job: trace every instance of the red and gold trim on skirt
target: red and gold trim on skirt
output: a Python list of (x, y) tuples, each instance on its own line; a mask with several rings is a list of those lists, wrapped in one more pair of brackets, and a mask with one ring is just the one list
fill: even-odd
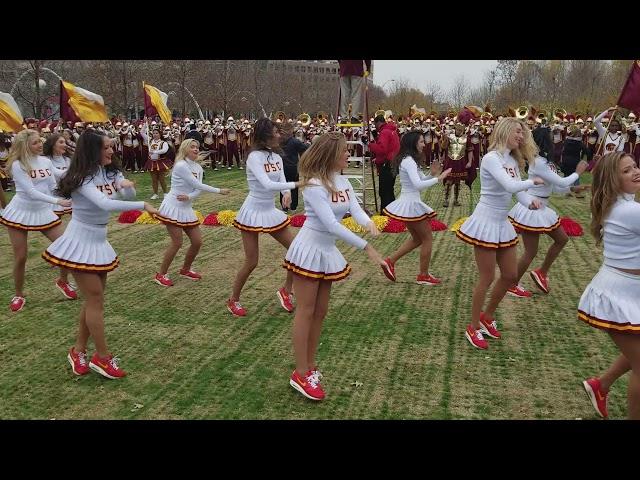
[(435, 211), (423, 215), (418, 217), (405, 217), (397, 215), (392, 214), (385, 208), (382, 212), (387, 216), (396, 220), (406, 222), (418, 222), (427, 219), (431, 219), (437, 216), (437, 214)]
[(114, 261), (109, 264), (103, 265), (89, 264), (79, 263), (58, 258), (52, 255), (45, 250), (42, 254), (42, 258), (53, 265), (83, 272), (91, 272), (100, 273), (113, 271), (119, 264), (119, 259), (117, 256)]
[(523, 230), (527, 232), (536, 233), (549, 233), (560, 227), (560, 222), (559, 218), (556, 223), (549, 227), (533, 227), (529, 226), (519, 223), (510, 216), (508, 218), (514, 227)]
[(159, 214), (155, 214), (152, 216), (162, 223), (176, 226), (184, 228), (200, 226), (200, 223), (199, 219), (193, 222), (180, 222), (175, 220), (168, 217), (165, 217)]
[(172, 168), (172, 164), (170, 160), (149, 160), (145, 165), (146, 170), (152, 172), (158, 171), (162, 172), (170, 170)]
[(337, 281), (341, 280), (345, 278), (351, 273), (351, 267), (348, 263), (342, 271), (338, 272), (331, 273), (317, 272), (305, 269), (294, 264), (285, 259), (282, 266), (286, 269), (291, 271), (299, 275), (313, 279), (320, 280)]
[(620, 323), (602, 319), (592, 316), (578, 309), (578, 318), (593, 327), (604, 330), (625, 333), (640, 334), (640, 325), (636, 325), (628, 323)]
[(34, 226), (24, 225), (19, 223), (15, 223), (0, 217), (0, 223), (1, 223), (9, 227), (21, 230), (28, 231), (40, 231), (47, 230), (61, 224), (62, 220), (59, 218), (47, 224), (43, 225)]
[(286, 227), (290, 224), (290, 218), (288, 218), (283, 222), (273, 227), (255, 227), (244, 225), (240, 223), (236, 220), (233, 221), (233, 226), (241, 230), (260, 233), (272, 233), (282, 229)]
[(469, 244), (476, 246), (493, 249), (508, 248), (517, 245), (518, 241), (518, 236), (508, 242), (495, 243), (476, 239), (465, 234), (458, 230), (455, 235), (461, 240)]
[(54, 211), (54, 215), (55, 214), (59, 217), (61, 217), (67, 214), (71, 214), (72, 212), (72, 208), (68, 208), (60, 211)]

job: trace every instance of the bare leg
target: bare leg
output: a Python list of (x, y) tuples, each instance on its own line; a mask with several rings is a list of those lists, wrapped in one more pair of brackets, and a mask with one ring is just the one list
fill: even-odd
[(555, 241), (550, 247), (547, 253), (542, 266), (540, 269), (543, 274), (547, 275), (550, 268), (552, 264), (558, 256), (567, 243), (568, 241), (568, 237), (566, 233), (562, 227), (560, 227), (547, 234)]
[(518, 270), (517, 274), (518, 278), (515, 284), (517, 284), (525, 273), (536, 256), (538, 251), (540, 235), (536, 233), (522, 232), (522, 238), (524, 246), (524, 253), (518, 261)]
[(159, 273), (162, 275), (166, 275), (171, 264), (177, 253), (182, 245), (182, 233), (183, 231), (181, 227), (176, 226), (167, 224), (166, 226), (171, 242), (165, 251)]
[(24, 297), (24, 292), (23, 290), (24, 286), (25, 272), (27, 253), (27, 245), (28, 231), (8, 227), (8, 233), (13, 250), (14, 260), (14, 265), (13, 272), (15, 291), (15, 296)]
[[(284, 246), (287, 251), (293, 240), (294, 236), (290, 228), (287, 227), (276, 232), (271, 233), (271, 236)], [(292, 292), (293, 282), (293, 277), (294, 275), (292, 271), (287, 269), (287, 272), (284, 287), (287, 292), (290, 293)]]
[(417, 222), (414, 228), (421, 241), (420, 254), (420, 274), (425, 275), (429, 274), (429, 269), (432, 250), (432, 241), (433, 237), (430, 222), (426, 219), (425, 221)]
[(498, 249), (496, 253), (496, 260), (501, 273), (500, 277), (493, 287), (490, 300), (485, 310), (485, 314), (492, 319), (498, 305), (505, 295), (508, 288), (515, 285), (517, 272), (517, 248), (514, 246), (512, 247)]
[(158, 191), (158, 172), (152, 171), (154, 172), (150, 172), (152, 181), (152, 185), (153, 193), (157, 195)]
[(259, 255), (258, 232), (250, 232), (242, 230), (241, 232), (245, 256), (245, 260), (242, 266), (236, 275), (233, 286), (232, 295), (231, 299), (238, 301), (243, 287), (252, 271), (255, 269), (258, 263)]
[(193, 262), (200, 250), (202, 245), (202, 235), (201, 230), (199, 226), (194, 226), (196, 227), (185, 228), (185, 233), (190, 240), (191, 243), (189, 248), (186, 253), (184, 262), (183, 266), (183, 270), (190, 270)]
[[(87, 306), (85, 301), (82, 306), (80, 314), (78, 333), (76, 343), (73, 349), (77, 352), (86, 351), (87, 347), (88, 340), (90, 336), (90, 332), (86, 322), (86, 310)], [(100, 277), (103, 287), (103, 292), (106, 287), (106, 274)], [(74, 273), (74, 279), (76, 276)]]
[(309, 367), (308, 366), (310, 357), (308, 349), (311, 333), (311, 328), (314, 321), (315, 311), (320, 281), (298, 275), (294, 275), (294, 284), (297, 296), (297, 308), (296, 306), (293, 328), (293, 344), (297, 373), (303, 377)]
[[(83, 310), (86, 326), (94, 342), (98, 355), (103, 358), (109, 354), (106, 343), (104, 332), (104, 292), (106, 285), (106, 273), (97, 274), (95, 273), (85, 273), (75, 272), (74, 276), (78, 284), (78, 286), (85, 299)], [(86, 332), (81, 324), (79, 330), (79, 337), (76, 343), (77, 351), (80, 351), (86, 348)]]
[(472, 314), (471, 323), (477, 331), (480, 327), (480, 314), (482, 310), (487, 293), (493, 281), (495, 276), (496, 254), (496, 250), (480, 247), (474, 247), (475, 258), (479, 273), (479, 277), (473, 290), (472, 305)]
[(410, 234), (410, 238), (406, 240), (396, 251), (392, 253), (389, 257), (394, 264), (401, 258), (421, 245), (421, 240), (419, 235), (416, 231), (413, 225), (413, 222), (406, 222), (405, 224)]
[(608, 392), (612, 384), (619, 378), (626, 373), (631, 370), (631, 364), (625, 356), (621, 354), (618, 357), (601, 377), (599, 377), (601, 388), (606, 392)]
[(313, 318), (309, 332), (307, 347), (307, 369), (313, 369), (316, 365), (315, 357), (319, 343), (324, 317), (325, 318), (328, 311), (329, 300), (332, 282), (321, 280), (317, 291), (315, 308), (313, 314)]
[(168, 190), (167, 189), (166, 180), (166, 176), (165, 172), (158, 172), (158, 180), (162, 189), (163, 193), (166, 194)]
[(628, 418), (634, 420), (640, 420), (640, 337), (635, 335), (615, 332), (609, 332), (612, 339), (616, 344), (622, 353), (628, 360), (631, 366), (632, 371), (629, 379), (628, 390)]
[[(61, 224), (42, 232), (44, 236), (48, 238), (52, 242), (61, 236), (64, 232), (64, 228)], [(68, 283), (68, 270), (64, 268), (60, 268), (60, 278), (64, 283)]]

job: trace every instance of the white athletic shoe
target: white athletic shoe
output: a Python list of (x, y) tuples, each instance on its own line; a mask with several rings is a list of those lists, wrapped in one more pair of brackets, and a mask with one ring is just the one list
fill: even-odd
[(151, 200), (155, 200), (158, 199), (158, 195), (157, 194), (153, 194), (150, 198)]

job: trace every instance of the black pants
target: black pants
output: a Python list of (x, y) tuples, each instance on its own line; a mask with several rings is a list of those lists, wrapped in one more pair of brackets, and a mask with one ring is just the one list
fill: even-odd
[[(285, 166), (284, 169), (285, 177), (287, 182), (294, 182), (299, 180), (299, 176), (298, 172), (297, 167), (293, 167)], [(291, 190), (291, 204), (290, 209), (295, 210), (298, 205), (298, 188), (296, 188)], [(280, 194), (280, 202), (282, 206), (282, 199), (284, 195)]]
[(389, 162), (385, 162), (383, 165), (378, 167), (379, 175), (379, 184), (380, 208), (381, 212), (389, 204), (395, 200), (394, 189), (395, 177), (393, 176)]

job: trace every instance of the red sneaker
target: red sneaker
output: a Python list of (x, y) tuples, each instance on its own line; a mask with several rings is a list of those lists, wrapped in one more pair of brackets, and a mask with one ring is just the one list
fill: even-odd
[(229, 299), (226, 305), (229, 312), (238, 317), (242, 317), (246, 316), (246, 309), (242, 307), (242, 306), (239, 301), (236, 301)]
[(548, 276), (544, 274), (539, 270), (534, 270), (529, 273), (531, 277), (537, 286), (545, 293), (549, 293)]
[(155, 276), (154, 281), (158, 284), (165, 287), (170, 287), (174, 285), (173, 283), (166, 274), (164, 275), (157, 273)]
[(24, 306), (26, 302), (26, 298), (18, 296), (14, 296), (11, 301), (10, 304), (10, 310), (13, 312), (17, 312), (21, 310)]
[(87, 356), (86, 351), (80, 352), (75, 353), (74, 347), (72, 347), (69, 352), (67, 357), (70, 364), (72, 368), (74, 374), (79, 376), (84, 375), (89, 373), (90, 369), (87, 363)]
[(396, 279), (394, 263), (390, 260), (392, 259), (388, 258), (384, 260), (385, 264), (381, 266), (386, 277), (395, 283)]
[(100, 358), (96, 352), (91, 359), (89, 366), (91, 369), (107, 378), (112, 379), (122, 378), (122, 377), (126, 376), (126, 372), (119, 368), (118, 363), (118, 359), (110, 354), (107, 358)]
[(67, 299), (73, 300), (77, 299), (77, 293), (70, 284), (60, 279), (59, 278), (56, 282), (57, 287)]
[(282, 287), (276, 292), (282, 306), (286, 311), (290, 313), (294, 311), (294, 307), (291, 296), (285, 289), (286, 288)]
[(485, 316), (484, 312), (480, 312), (480, 331), (484, 334), (488, 335), (489, 337), (497, 339), (501, 338), (501, 333), (498, 331), (497, 326), (495, 319), (490, 319)]
[(475, 330), (472, 324), (469, 324), (466, 329), (465, 336), (470, 343), (475, 347), (481, 349), (488, 349), (488, 342), (484, 338), (482, 334), (481, 330)]
[(426, 274), (426, 275), (419, 274), (416, 279), (416, 283), (422, 285), (437, 285), (441, 283), (441, 280), (435, 277), (430, 274)]
[(290, 385), (306, 397), (312, 400), (318, 401), (325, 399), (325, 393), (321, 387), (318, 375), (310, 370), (305, 374), (304, 378), (299, 375), (295, 369), (290, 377)]
[(525, 290), (522, 286), (518, 285), (512, 287), (507, 290), (507, 294), (519, 298), (528, 298), (532, 297), (532, 293), (529, 291)]
[(189, 270), (180, 269), (179, 274), (184, 277), (190, 279), (194, 281), (199, 281), (202, 277), (199, 273)]
[(585, 390), (594, 408), (599, 415), (604, 418), (608, 418), (607, 403), (608, 392), (602, 391), (599, 379), (595, 378), (590, 378), (582, 382)]

